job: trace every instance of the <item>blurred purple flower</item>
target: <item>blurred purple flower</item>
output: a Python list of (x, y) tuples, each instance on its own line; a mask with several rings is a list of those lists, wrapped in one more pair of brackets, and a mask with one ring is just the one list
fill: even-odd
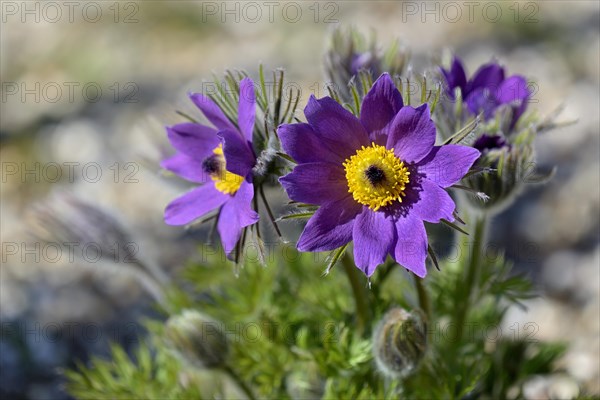
[(483, 134), (477, 139), (473, 145), (474, 148), (478, 150), (482, 153), (492, 150), (504, 148), (511, 148), (510, 144), (500, 135), (493, 135)]
[(495, 112), (501, 105), (510, 105), (512, 112), (512, 117), (510, 128), (512, 129), (521, 115), (525, 112), (530, 95), (526, 78), (520, 75), (515, 75), (505, 78), (505, 69), (496, 63), (489, 63), (480, 67), (471, 79), (467, 81), (465, 70), (460, 59), (454, 57), (450, 70), (440, 68), (446, 82), (445, 86), (447, 95), (453, 100), (455, 99), (455, 89), (460, 87), (463, 102), (465, 102), (469, 111), (476, 115), (482, 112), (486, 120), (493, 118)]
[(308, 123), (281, 125), (278, 130), (284, 150), (299, 163), (293, 171), (280, 179), (290, 198), (299, 202), (321, 206), (308, 222), (297, 244), (300, 251), (319, 251), (334, 250), (354, 240), (354, 256), (356, 265), (368, 276), (390, 255), (399, 263), (420, 277), (426, 276), (425, 263), (428, 245), (424, 221), (436, 223), (443, 219), (454, 221), (455, 204), (444, 189), (458, 182), (468, 171), (479, 155), (478, 151), (469, 147), (454, 145), (435, 146), (436, 129), (426, 104), (416, 108), (403, 105), (402, 97), (388, 74), (382, 74), (362, 101), (360, 120), (328, 96), (318, 100), (312, 96), (304, 110)]
[(215, 128), (195, 123), (182, 123), (167, 128), (168, 137), (172, 145), (177, 151), (175, 155), (161, 162), (161, 166), (187, 180), (201, 185), (192, 190), (170, 203), (165, 210), (165, 223), (172, 225), (185, 225), (220, 207), (217, 227), (224, 250), (228, 255), (234, 250), (244, 228), (258, 222), (259, 216), (251, 207), (254, 194), (252, 179), (252, 169), (257, 160), (252, 147), (252, 136), (255, 118), (255, 97), (252, 79), (246, 78), (240, 82), (240, 90), (237, 128), (212, 100), (199, 93), (190, 95), (191, 99)]
[(380, 76), (380, 64), (379, 60), (375, 54), (371, 51), (366, 51), (361, 53), (354, 53), (351, 58), (351, 71), (352, 75), (356, 75), (363, 70), (371, 71), (373, 76)]

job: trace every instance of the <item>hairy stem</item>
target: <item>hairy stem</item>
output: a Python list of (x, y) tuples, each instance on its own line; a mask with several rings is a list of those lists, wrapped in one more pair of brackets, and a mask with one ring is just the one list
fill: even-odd
[(479, 282), (479, 272), (481, 268), (481, 259), (487, 220), (487, 216), (484, 214), (477, 217), (475, 225), (475, 231), (473, 237), (474, 240), (469, 257), (469, 262), (467, 265), (466, 275), (464, 283), (464, 290), (458, 311), (457, 322), (457, 340), (460, 341), (462, 339), (466, 320), (471, 302), (472, 294), (474, 291), (474, 286)]
[(431, 313), (429, 297), (426, 289), (423, 283), (422, 279), (415, 275), (414, 276), (415, 284), (417, 292), (419, 304), (420, 307), (425, 314), (428, 322), (431, 320)]
[(223, 367), (224, 372), (229, 376), (250, 400), (255, 400), (256, 398), (250, 387), (246, 384), (242, 378), (236, 373), (234, 369), (227, 365)]
[(352, 258), (347, 252), (342, 258), (342, 263), (352, 289), (354, 299), (356, 308), (357, 318), (357, 330), (362, 335), (365, 331), (366, 328), (370, 327), (371, 319), (370, 297), (370, 293), (358, 268), (356, 267)]

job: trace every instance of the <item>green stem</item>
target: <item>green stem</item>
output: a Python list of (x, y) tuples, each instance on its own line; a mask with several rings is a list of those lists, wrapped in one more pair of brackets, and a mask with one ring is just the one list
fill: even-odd
[(264, 192), (263, 185), (261, 184), (262, 185), (258, 185), (259, 191), (264, 204), (272, 224), (279, 238), (279, 239), (283, 241), (283, 237), (281, 232), (279, 228), (273, 213), (270, 207)]
[(474, 241), (471, 250), (464, 283), (464, 291), (461, 300), (457, 318), (457, 340), (460, 341), (462, 339), (471, 300), (475, 285), (477, 285), (479, 280), (479, 272), (481, 268), (481, 258), (487, 221), (487, 216), (484, 214), (477, 217), (475, 225), (475, 230), (473, 238)]
[(428, 322), (431, 321), (431, 312), (429, 298), (427, 291), (423, 283), (422, 279), (414, 275), (415, 284), (417, 292), (419, 304), (420, 307), (425, 314)]
[(371, 321), (371, 309), (369, 304), (370, 294), (362, 278), (361, 273), (355, 265), (353, 260), (349, 254), (346, 252), (342, 258), (342, 263), (352, 289), (356, 307), (357, 319), (357, 330), (361, 335), (365, 332), (365, 328), (367, 328)]
[(250, 400), (256, 400), (255, 396), (251, 389), (237, 373), (229, 366), (225, 365), (223, 368), (224, 372), (231, 378)]

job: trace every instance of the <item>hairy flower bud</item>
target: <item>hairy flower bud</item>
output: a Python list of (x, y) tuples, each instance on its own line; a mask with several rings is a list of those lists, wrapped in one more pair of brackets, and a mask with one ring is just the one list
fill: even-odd
[(195, 367), (216, 368), (224, 366), (228, 353), (228, 342), (224, 332), (220, 323), (201, 313), (193, 310), (185, 310), (180, 314), (169, 318), (166, 324), (165, 334), (167, 342), (172, 349), (186, 361)]
[(387, 71), (392, 76), (399, 75), (403, 73), (408, 63), (409, 55), (408, 51), (404, 49), (395, 41), (387, 48), (383, 50), (378, 47), (374, 38), (367, 43), (367, 39), (355, 29), (344, 29), (338, 28), (332, 32), (329, 47), (325, 57), (327, 76), (344, 101), (352, 101), (352, 96), (348, 86), (349, 82), (361, 72), (370, 73), (371, 77), (376, 77)]
[(385, 314), (375, 330), (373, 337), (373, 350), (378, 370), (390, 378), (402, 378), (413, 372), (425, 354), (426, 346), (426, 325), (423, 316), (418, 312), (409, 312), (401, 308), (393, 308)]
[(138, 261), (136, 254), (136, 245), (129, 231), (111, 214), (95, 205), (84, 201), (67, 192), (58, 192), (31, 208), (28, 222), (33, 235), (44, 241), (56, 243), (77, 243), (84, 247), (90, 244), (98, 251), (98, 257), (117, 263), (126, 261), (132, 264)]
[[(37, 239), (65, 249), (70, 254), (77, 254), (84, 265), (97, 266), (96, 261), (101, 261), (105, 267), (118, 266), (113, 270), (119, 273), (128, 272), (159, 302), (163, 300), (163, 290), (162, 285), (168, 282), (169, 278), (158, 264), (153, 260), (147, 257), (140, 251), (136, 236), (111, 213), (94, 204), (82, 200), (69, 192), (56, 192), (29, 209), (27, 222), (31, 234)], [(71, 253), (73, 246), (77, 246), (83, 250)]]
[(490, 198), (484, 202), (474, 198), (468, 198), (475, 207), (495, 212), (499, 212), (510, 205), (526, 183), (541, 183), (552, 175), (542, 176), (536, 172), (533, 151), (531, 143), (534, 136), (525, 132), (509, 141), (499, 135), (483, 135), (475, 142), (474, 147), (481, 151), (481, 157), (475, 162), (475, 167), (487, 172), (474, 175), (466, 180), (468, 186), (475, 191), (484, 193)]

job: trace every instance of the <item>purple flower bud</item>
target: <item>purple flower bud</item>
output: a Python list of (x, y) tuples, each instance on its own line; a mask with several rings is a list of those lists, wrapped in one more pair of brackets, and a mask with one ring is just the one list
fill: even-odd
[(509, 148), (511, 147), (503, 137), (499, 135), (490, 135), (484, 134), (477, 139), (473, 145), (474, 148), (478, 150), (482, 153), (486, 152), (490, 150), (500, 149), (505, 147)]

